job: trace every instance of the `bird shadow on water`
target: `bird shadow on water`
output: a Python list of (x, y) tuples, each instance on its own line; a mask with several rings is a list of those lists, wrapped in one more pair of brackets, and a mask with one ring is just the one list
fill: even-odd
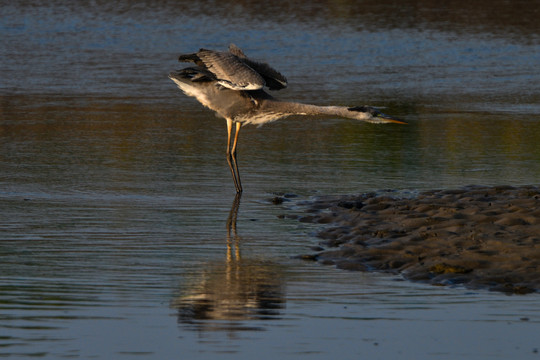
[(172, 307), (177, 310), (178, 323), (189, 329), (202, 332), (213, 331), (224, 331), (233, 333), (237, 331), (260, 331), (264, 329), (259, 320), (275, 320), (280, 318), (280, 309), (285, 308), (285, 290), (284, 277), (280, 265), (264, 259), (246, 258), (241, 255), (241, 247), (242, 239), (238, 233), (237, 224), (237, 218), (240, 205), (241, 194), (237, 194), (234, 199), (226, 223), (226, 233), (225, 240), (226, 250), (224, 260), (218, 260), (203, 264), (201, 273), (192, 276), (182, 290), (180, 295), (172, 301)]

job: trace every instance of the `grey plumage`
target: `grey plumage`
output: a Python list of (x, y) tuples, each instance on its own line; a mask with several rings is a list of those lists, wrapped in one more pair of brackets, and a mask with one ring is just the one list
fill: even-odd
[[(224, 52), (202, 49), (192, 54), (180, 55), (179, 62), (191, 62), (196, 65), (172, 72), (168, 75), (186, 95), (194, 97), (203, 105), (213, 110), (220, 116), (226, 119), (228, 131), (227, 158), (236, 188), (237, 193), (242, 193), (242, 188), (236, 158), (236, 148), (240, 127), (245, 124), (251, 124), (260, 125), (292, 115), (324, 115), (341, 117), (376, 123), (405, 123), (397, 119), (382, 113), (373, 107), (365, 106), (350, 107), (336, 106), (322, 106), (282, 101), (276, 99), (263, 90), (265, 86), (272, 90), (284, 89), (287, 85), (287, 81), (285, 77), (267, 64), (249, 59), (240, 48), (231, 43), (228, 52)], [(233, 123), (236, 127), (233, 141), (231, 146), (231, 138)]]
[(257, 90), (261, 89), (266, 85), (272, 90), (278, 90), (287, 87), (287, 81), (285, 77), (265, 63), (258, 62), (248, 59), (240, 48), (232, 43), (229, 48), (229, 52), (222, 52), (204, 49), (200, 49), (198, 53), (184, 55), (180, 55), (179, 61), (184, 62), (193, 62), (200, 68), (205, 69), (214, 75), (215, 80), (221, 85), (232, 90)]

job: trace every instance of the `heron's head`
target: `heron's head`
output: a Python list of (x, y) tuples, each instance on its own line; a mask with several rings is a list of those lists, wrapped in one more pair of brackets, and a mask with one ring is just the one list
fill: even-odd
[(348, 111), (354, 113), (354, 117), (361, 120), (373, 123), (389, 123), (408, 124), (401, 120), (391, 116), (385, 114), (381, 112), (375, 108), (370, 106), (357, 106), (348, 108)]

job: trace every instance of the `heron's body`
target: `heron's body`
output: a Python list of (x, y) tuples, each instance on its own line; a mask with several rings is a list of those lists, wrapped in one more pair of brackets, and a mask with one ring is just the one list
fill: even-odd
[[(180, 56), (179, 61), (194, 62), (196, 66), (188, 67), (178, 71), (171, 72), (169, 76), (186, 95), (194, 97), (203, 105), (209, 108), (227, 120), (228, 136), (227, 157), (237, 192), (241, 194), (242, 190), (236, 159), (236, 147), (239, 131), (242, 125), (247, 124), (259, 125), (293, 115), (322, 115), (335, 116), (377, 123), (404, 123), (399, 120), (383, 114), (371, 107), (366, 106), (356, 107), (328, 106), (321, 106), (292, 102), (280, 101), (263, 90), (264, 85), (273, 90), (277, 90), (287, 87), (287, 81), (285, 77), (265, 63), (261, 63), (248, 59), (240, 49), (231, 44), (228, 53), (202, 49), (197, 53)], [(234, 140), (231, 147), (232, 124), (236, 124), (236, 131), (234, 135)]]

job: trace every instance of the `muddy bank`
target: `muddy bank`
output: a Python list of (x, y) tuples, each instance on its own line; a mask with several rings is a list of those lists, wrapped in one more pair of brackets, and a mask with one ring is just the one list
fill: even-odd
[(320, 198), (309, 204), (308, 215), (300, 217), (300, 221), (327, 224), (318, 234), (322, 241), (317, 253), (301, 256), (327, 264), (333, 264), (342, 269), (366, 271), (383, 271), (402, 275), (405, 279), (426, 282), (436, 285), (462, 285), (469, 288), (479, 288), (512, 293), (530, 293), (540, 291), (540, 188), (535, 186), (512, 187), (508, 186), (492, 187), (471, 186), (457, 190), (436, 190), (423, 192), (412, 198), (396, 198), (397, 193), (367, 194), (334, 198)]

